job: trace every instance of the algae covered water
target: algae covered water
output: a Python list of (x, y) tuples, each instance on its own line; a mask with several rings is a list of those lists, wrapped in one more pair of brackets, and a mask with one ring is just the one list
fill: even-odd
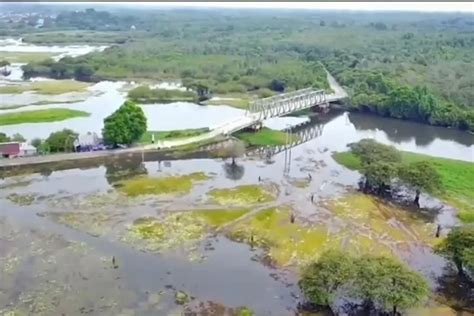
[[(424, 140), (392, 131), (388, 120), (377, 126), (364, 126), (364, 117), (345, 113), (331, 113), (324, 117), (314, 117), (304, 128), (319, 126), (321, 131), (313, 138), (291, 149), (291, 154), (283, 151), (270, 157), (261, 157), (257, 154), (239, 158), (234, 165), (231, 160), (206, 158), (166, 159), (159, 154), (130, 154), (103, 162), (82, 164), (74, 167), (45, 168), (36, 173), (7, 177), (0, 181), (0, 280), (0, 311), (25, 315), (89, 314), (96, 315), (177, 315), (185, 314), (236, 315), (250, 309), (257, 315), (294, 315), (302, 298), (297, 285), (299, 269), (328, 249), (340, 248), (353, 253), (369, 252), (397, 256), (428, 277), (433, 290), (447, 301), (455, 299), (467, 306), (472, 303), (472, 291), (459, 286), (446, 261), (432, 252), (432, 247), (437, 241), (433, 233), (438, 223), (448, 226), (457, 223), (453, 210), (447, 206), (437, 213), (415, 212), (359, 194), (355, 188), (360, 175), (337, 164), (331, 157), (333, 151), (345, 149), (347, 143), (369, 135), (398, 147), (436, 155), (440, 143), (451, 147), (451, 153), (468, 160), (473, 144), (465, 139), (435, 137)], [(421, 204), (436, 209), (442, 202), (422, 195)], [(437, 301), (429, 303), (450, 313), (454, 312)], [(342, 125), (353, 133), (341, 133)], [(295, 215), (295, 224), (289, 221)]]

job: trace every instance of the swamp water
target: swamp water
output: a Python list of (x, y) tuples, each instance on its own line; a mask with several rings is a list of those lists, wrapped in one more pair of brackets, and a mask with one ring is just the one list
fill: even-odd
[[(253, 156), (237, 159), (237, 166), (221, 159), (162, 160), (154, 153), (125, 155), (121, 158), (78, 168), (4, 178), (0, 183), (0, 312), (15, 312), (19, 315), (187, 315), (239, 315), (245, 306), (259, 315), (294, 315), (301, 298), (297, 283), (299, 269), (326, 249), (341, 248), (354, 253), (369, 252), (397, 256), (425, 275), (442, 302), (457, 299), (459, 307), (466, 309), (473, 304), (472, 290), (456, 284), (445, 260), (432, 253), (431, 246), (439, 242), (434, 237), (436, 224), (453, 225), (456, 221), (452, 208), (446, 207), (440, 212), (423, 213), (400, 208), (357, 193), (355, 188), (359, 175), (337, 164), (331, 157), (332, 151), (345, 149), (345, 144), (370, 135), (403, 149), (414, 146), (417, 152), (437, 154), (438, 143), (452, 148), (450, 153), (469, 161), (473, 143), (450, 130), (445, 134), (421, 143), (416, 136), (396, 138), (400, 133), (392, 133), (389, 123), (394, 121), (343, 113), (330, 113), (313, 119), (300, 129), (318, 127), (321, 131), (316, 137), (291, 149), (291, 165), (285, 163), (286, 152), (282, 152), (268, 159)], [(432, 299), (430, 304), (449, 316), (453, 311)], [(440, 202), (423, 196), (421, 205), (436, 208)], [(376, 126), (360, 127), (366, 118), (381, 123)], [(295, 224), (290, 223), (290, 212), (295, 213)], [(424, 127), (409, 122), (422, 133)], [(426, 311), (415, 310), (413, 316)]]
[[(457, 223), (453, 211), (449, 206), (438, 212), (423, 213), (400, 208), (357, 193), (355, 189), (359, 174), (337, 164), (331, 157), (332, 152), (345, 150), (348, 143), (369, 137), (404, 150), (474, 162), (474, 136), (462, 132), (371, 116), (333, 111), (319, 117), (287, 117), (265, 123), (276, 130), (299, 124), (294, 130), (310, 137), (287, 152), (279, 152), (278, 148), (266, 148), (276, 154), (268, 159), (255, 155), (237, 160), (237, 165), (218, 159), (163, 160), (154, 154), (131, 154), (118, 159), (79, 167), (4, 178), (0, 182), (0, 315), (246, 315), (244, 306), (254, 311), (255, 315), (293, 315), (302, 299), (297, 284), (299, 268), (326, 249), (339, 247), (351, 252), (370, 252), (397, 256), (425, 275), (440, 298), (428, 304), (436, 309), (411, 311), (412, 315), (428, 314), (451, 315), (454, 311), (436, 302), (456, 300), (458, 308), (469, 309), (474, 305), (473, 290), (460, 285), (443, 259), (432, 253), (431, 246), (437, 242), (433, 235), (437, 223), (448, 226)], [(91, 116), (50, 123), (22, 124), (0, 127), (0, 131), (9, 134), (20, 133), (27, 138), (46, 137), (52, 132), (67, 127), (81, 132), (101, 130), (104, 117), (113, 112), (125, 100), (124, 82), (99, 82), (88, 89), (93, 92), (82, 101), (62, 103), (63, 95), (56, 104), (33, 105), (1, 112), (63, 107), (91, 112)], [(202, 106), (179, 103), (144, 105), (150, 130), (166, 130), (214, 126), (243, 113), (239, 110), (224, 106)], [(0, 50), (52, 51), (50, 47), (38, 49), (25, 44), (5, 42)], [(5, 103), (33, 103), (41, 100), (25, 93), (17, 96), (4, 96)], [(439, 201), (422, 196), (421, 205), (437, 208)], [(21, 80), (21, 69), (15, 64), (10, 81)], [(296, 217), (296, 224), (288, 223), (292, 211)], [(58, 54), (68, 53), (68, 49), (54, 48)]]

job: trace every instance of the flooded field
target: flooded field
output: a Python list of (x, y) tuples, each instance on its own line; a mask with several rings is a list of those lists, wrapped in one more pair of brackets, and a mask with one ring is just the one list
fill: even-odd
[[(186, 312), (202, 315), (243, 315), (247, 307), (257, 315), (294, 315), (301, 298), (297, 284), (299, 269), (326, 249), (341, 248), (354, 253), (367, 252), (398, 256), (425, 275), (442, 299), (433, 300), (430, 307), (455, 298), (465, 308), (472, 305), (472, 291), (452, 286), (453, 276), (444, 259), (432, 253), (431, 246), (440, 241), (433, 236), (437, 223), (449, 226), (456, 222), (453, 210), (447, 206), (440, 212), (421, 212), (386, 203), (358, 193), (356, 187), (359, 174), (338, 165), (331, 157), (332, 151), (341, 149), (357, 135), (381, 134), (398, 147), (416, 145), (417, 137), (394, 142), (387, 129), (363, 130), (347, 135), (345, 141), (341, 140), (340, 126), (352, 122), (355, 116), (346, 114), (331, 114), (325, 118), (312, 119), (312, 125), (322, 125), (321, 135), (291, 149), (291, 164), (285, 163), (285, 151), (266, 159), (254, 156), (238, 159), (236, 164), (220, 159), (162, 160), (152, 155), (132, 155), (101, 165), (5, 178), (0, 183), (0, 259), (2, 263), (0, 297), (1, 312), (14, 311), (19, 315), (46, 315), (87, 313), (97, 315), (180, 315)], [(435, 142), (446, 142), (468, 161), (471, 144), (437, 139), (415, 149), (430, 153)], [(421, 204), (436, 209), (441, 203), (423, 195)], [(291, 213), (297, 219), (290, 224)], [(338, 142), (331, 141), (338, 134)], [(349, 124), (356, 130), (357, 124)]]
[[(459, 131), (346, 112), (331, 111), (325, 114), (280, 118), (265, 122), (266, 126), (280, 130), (295, 125), (294, 132), (303, 139), (286, 150), (278, 146), (252, 149), (233, 165), (230, 160), (212, 159), (205, 154), (193, 159), (162, 159), (159, 154), (132, 154), (98, 163), (93, 162), (72, 168), (45, 169), (36, 173), (0, 178), (0, 315), (253, 315), (295, 315), (302, 300), (297, 283), (300, 269), (327, 249), (343, 249), (350, 253), (371, 253), (399, 257), (429, 279), (433, 292), (426, 308), (410, 311), (411, 315), (455, 315), (454, 307), (467, 313), (474, 311), (474, 291), (457, 281), (456, 274), (444, 259), (433, 253), (432, 246), (439, 242), (434, 233), (438, 224), (449, 227), (457, 223), (454, 209), (428, 196), (422, 195), (420, 202), (425, 209), (416, 210), (363, 195), (356, 190), (359, 173), (344, 168), (333, 160), (332, 152), (347, 150), (347, 144), (365, 138), (372, 138), (400, 149), (440, 157), (474, 161), (474, 140), (472, 135)], [(82, 132), (90, 131), (101, 132), (103, 119), (124, 103), (126, 82), (99, 82), (87, 88), (87, 93), (62, 94), (53, 98), (30, 93), (2, 95), (2, 103), (27, 105), (14, 109), (4, 109), (1, 113), (58, 107), (87, 111), (91, 116), (56, 122), (1, 126), (0, 131), (9, 134), (20, 133), (28, 139), (46, 136), (65, 127)], [(196, 104), (179, 102), (168, 104), (151, 104), (143, 106), (150, 131), (210, 127), (242, 114), (242, 110), (226, 106), (200, 106)], [(83, 47), (36, 48), (40, 51), (74, 55), (89, 52)], [(19, 42), (0, 41), (0, 51), (26, 51), (34, 49)], [(1, 85), (21, 80), (20, 65), (13, 65), (12, 77), (5, 79)]]

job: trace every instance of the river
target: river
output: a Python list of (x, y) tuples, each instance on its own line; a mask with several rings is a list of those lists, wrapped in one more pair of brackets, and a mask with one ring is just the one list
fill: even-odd
[[(223, 315), (240, 306), (248, 306), (258, 315), (294, 315), (301, 297), (297, 284), (297, 271), (290, 267), (275, 268), (262, 261), (262, 250), (230, 240), (224, 233), (213, 233), (205, 236), (190, 249), (178, 247), (169, 251), (151, 252), (131, 246), (123, 237), (136, 219), (161, 215), (180, 210), (209, 207), (208, 191), (217, 188), (223, 189), (243, 185), (272, 185), (278, 188), (274, 203), (290, 206), (296, 211), (299, 221), (322, 225), (328, 229), (326, 245), (341, 236), (336, 232), (342, 229), (350, 240), (363, 236), (374, 238), (428, 278), (432, 287), (455, 296), (469, 296), (472, 290), (460, 287), (446, 270), (446, 261), (432, 252), (417, 234), (412, 240), (394, 243), (385, 241), (385, 232), (367, 233), (367, 227), (351, 227), (351, 220), (338, 218), (327, 207), (327, 201), (354, 193), (360, 175), (337, 164), (332, 157), (332, 152), (347, 149), (347, 144), (369, 137), (403, 150), (473, 162), (474, 140), (472, 135), (460, 131), (356, 113), (332, 110), (328, 113), (271, 120), (266, 125), (279, 130), (295, 124), (294, 132), (309, 135), (304, 142), (291, 148), (291, 158), (287, 159), (290, 151), (277, 153), (267, 160), (254, 155), (237, 159), (239, 168), (233, 171), (224, 160), (203, 158), (163, 160), (156, 154), (132, 154), (102, 163), (76, 166), (63, 170), (11, 177), (0, 180), (0, 258), (4, 268), (0, 270), (0, 311), (27, 310), (29, 314), (73, 314), (86, 313), (94, 315), (180, 315), (184, 310), (173, 302), (175, 291), (184, 291), (195, 298), (186, 308), (196, 311), (217, 310)], [(92, 116), (59, 122), (2, 126), (0, 130), (8, 134), (21, 133), (27, 138), (46, 137), (52, 132), (67, 127), (81, 132), (101, 130), (103, 119), (117, 108), (125, 99), (124, 82), (101, 82), (89, 88), (99, 93), (77, 103), (32, 106), (0, 111), (5, 112), (56, 107), (64, 107), (88, 111)], [(225, 106), (202, 106), (190, 103), (177, 102), (169, 104), (151, 104), (143, 106), (150, 130), (166, 130), (214, 126), (243, 113), (241, 110)], [(204, 172), (212, 178), (193, 187), (189, 194), (176, 196), (127, 198), (120, 194), (118, 182), (138, 175), (156, 177), (187, 175), (194, 172)], [(418, 228), (438, 223), (449, 227), (457, 222), (452, 208), (445, 207), (442, 211), (423, 216), (396, 209), (387, 209), (388, 216), (377, 222), (383, 228), (398, 227), (403, 231), (417, 232)], [(438, 200), (422, 195), (421, 204), (433, 208), (441, 204)], [(309, 172), (313, 179), (302, 187), (295, 184), (295, 180), (306, 179)], [(112, 267), (112, 256), (118, 267)], [(308, 199), (314, 195), (314, 204)], [(68, 214), (66, 222), (61, 215)]]

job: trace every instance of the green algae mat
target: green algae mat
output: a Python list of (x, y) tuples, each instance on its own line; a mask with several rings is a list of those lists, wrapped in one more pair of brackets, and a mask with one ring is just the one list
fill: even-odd
[(274, 200), (274, 195), (269, 189), (262, 186), (256, 185), (242, 185), (234, 188), (218, 189), (213, 189), (208, 193), (212, 200), (218, 204), (223, 205), (237, 205), (242, 206), (251, 205), (259, 203), (263, 203), (268, 202)]
[(292, 209), (285, 206), (265, 209), (253, 216), (243, 220), (230, 227), (227, 234), (230, 239), (265, 249), (269, 261), (279, 266), (301, 266), (317, 259), (322, 252), (332, 249), (341, 249), (358, 254), (363, 253), (371, 253), (381, 255), (394, 255), (396, 251), (402, 251), (409, 250), (412, 245), (433, 245), (441, 240), (434, 238), (435, 225), (415, 216), (408, 211), (381, 202), (371, 197), (360, 194), (346, 196), (336, 200), (327, 201), (324, 206), (332, 213), (333, 217), (315, 223), (301, 222), (298, 218), (294, 224), (290, 220)]
[(122, 240), (144, 250), (152, 252), (175, 249), (181, 247), (192, 246), (197, 241), (201, 240), (208, 234), (225, 225), (233, 222), (244, 215), (249, 212), (249, 209), (242, 209), (205, 209), (173, 212), (168, 214), (163, 217), (145, 217), (136, 219), (128, 228), (129, 229)]
[(118, 190), (126, 195), (134, 197), (134, 196), (156, 194), (154, 195), (167, 194), (184, 194), (189, 193), (196, 182), (207, 180), (209, 177), (203, 171), (186, 175), (161, 177), (156, 177), (140, 176), (119, 182)]

